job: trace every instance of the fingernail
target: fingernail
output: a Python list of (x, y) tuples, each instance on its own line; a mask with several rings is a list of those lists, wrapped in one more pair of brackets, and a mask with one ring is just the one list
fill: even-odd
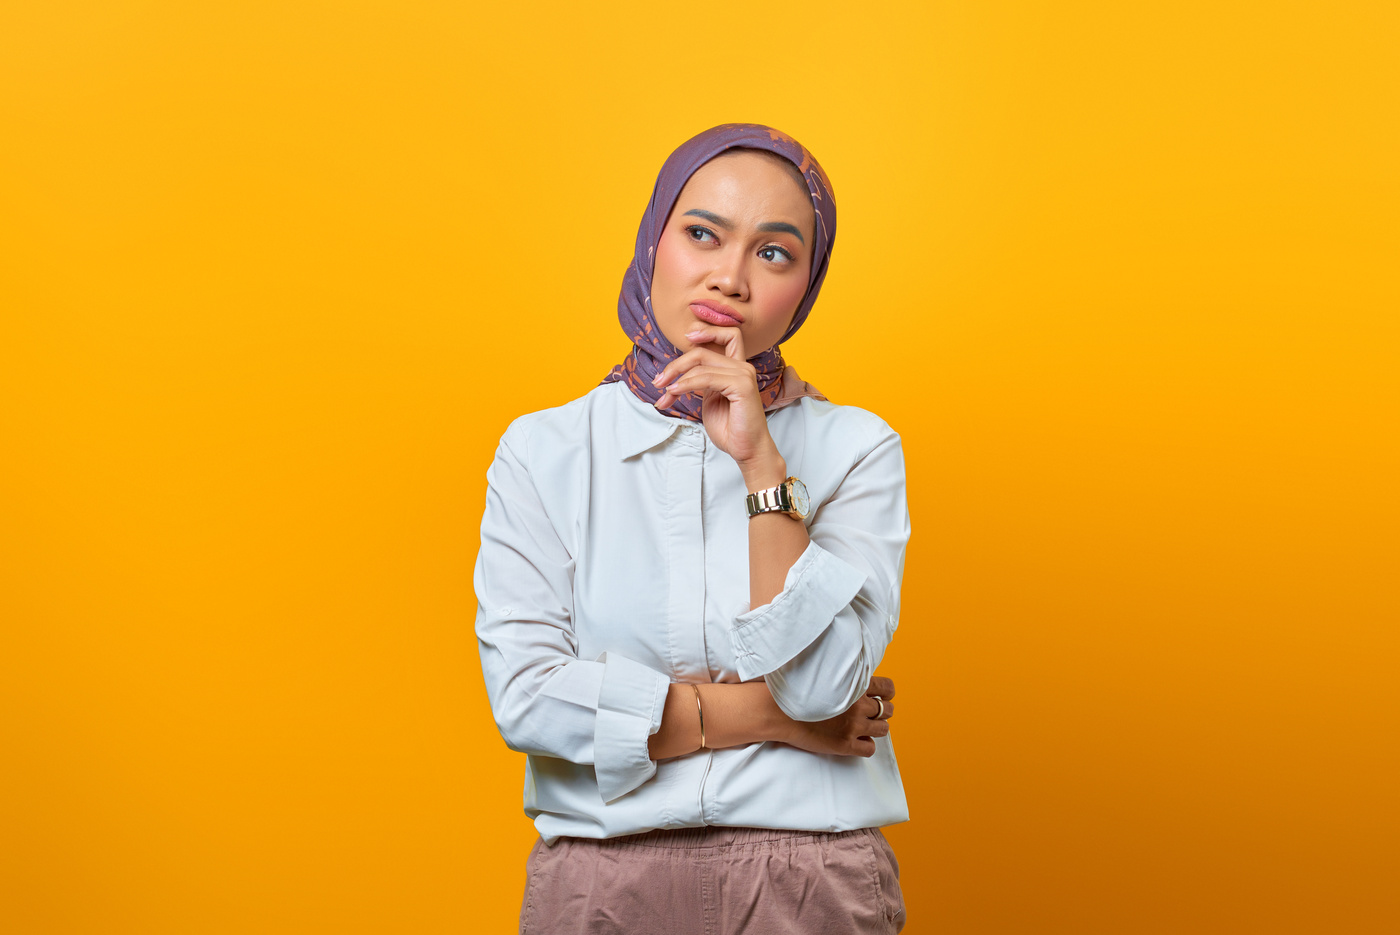
[(654, 386), (659, 386), (663, 378), (664, 374), (659, 373), (651, 381)]

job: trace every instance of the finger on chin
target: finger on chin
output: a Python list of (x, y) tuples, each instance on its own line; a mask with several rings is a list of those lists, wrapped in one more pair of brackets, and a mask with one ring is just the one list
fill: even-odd
[(727, 355), (736, 359), (745, 359), (742, 332), (736, 327), (709, 326), (688, 331), (686, 336), (693, 344), (716, 343), (723, 345)]

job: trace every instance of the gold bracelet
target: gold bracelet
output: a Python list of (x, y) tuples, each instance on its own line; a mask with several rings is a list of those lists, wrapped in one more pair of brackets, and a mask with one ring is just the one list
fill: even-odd
[(701, 738), (700, 743), (700, 749), (706, 749), (703, 712), (698, 684), (692, 683), (692, 687), (695, 693), (699, 715), (700, 731)]

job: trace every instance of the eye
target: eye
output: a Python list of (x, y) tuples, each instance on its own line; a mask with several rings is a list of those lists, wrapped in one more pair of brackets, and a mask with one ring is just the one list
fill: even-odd
[[(696, 225), (685, 227), (685, 231), (694, 242), (718, 242), (713, 232), (706, 228)], [(705, 239), (708, 236), (709, 240)]]
[(794, 259), (791, 253), (779, 245), (771, 244), (761, 248), (758, 252), (758, 256), (770, 262), (782, 265), (790, 262)]

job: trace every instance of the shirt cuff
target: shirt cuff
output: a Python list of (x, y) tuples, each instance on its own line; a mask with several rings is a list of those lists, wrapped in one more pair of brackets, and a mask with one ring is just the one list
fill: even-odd
[(783, 589), (771, 602), (737, 616), (730, 632), (740, 678), (746, 681), (766, 675), (784, 665), (808, 646), (831, 624), (837, 613), (852, 602), (868, 576), (811, 541), (787, 573)]
[(659, 729), (670, 680), (663, 674), (619, 655), (605, 652), (596, 660), (605, 664), (596, 715), (594, 745), (594, 766), (600, 794), (604, 802), (608, 803), (632, 791), (652, 777), (657, 768), (649, 753), (648, 738)]

